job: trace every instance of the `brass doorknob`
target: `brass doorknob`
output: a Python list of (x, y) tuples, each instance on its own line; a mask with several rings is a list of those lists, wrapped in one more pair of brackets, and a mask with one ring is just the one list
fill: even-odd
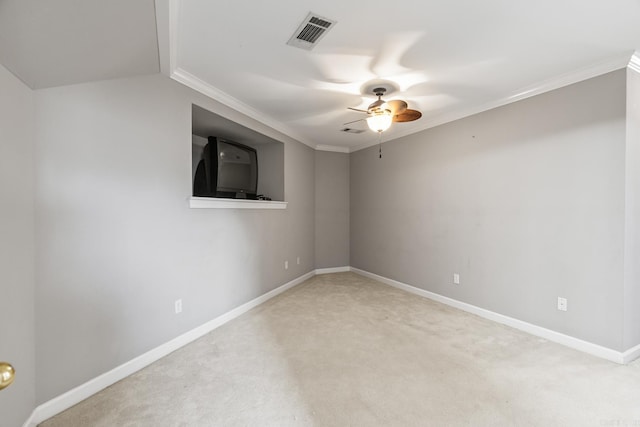
[(15, 370), (12, 365), (6, 362), (0, 362), (0, 390), (1, 390), (11, 385), (14, 380), (15, 376)]

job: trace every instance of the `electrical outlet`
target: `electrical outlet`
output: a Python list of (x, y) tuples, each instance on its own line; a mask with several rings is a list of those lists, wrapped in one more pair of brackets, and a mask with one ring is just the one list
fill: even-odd
[(300, 258), (298, 255), (296, 262), (297, 260), (297, 265), (301, 264), (300, 263)]
[(285, 260), (284, 265), (285, 270), (288, 270), (288, 261), (286, 261)]
[(458, 273), (454, 273), (453, 276), (453, 283), (459, 285), (460, 283), (460, 275)]
[(175, 312), (177, 314), (181, 313), (182, 311), (182, 301), (181, 299), (177, 299), (174, 304)]
[(568, 307), (566, 298), (558, 297), (557, 308), (558, 310), (563, 311), (567, 311), (567, 307)]

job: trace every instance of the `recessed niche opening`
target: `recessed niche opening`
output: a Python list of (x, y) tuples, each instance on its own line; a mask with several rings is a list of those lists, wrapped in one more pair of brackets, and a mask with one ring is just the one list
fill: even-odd
[[(232, 121), (196, 105), (192, 105), (192, 197), (205, 197), (214, 201), (227, 200), (259, 199), (256, 201), (284, 201), (284, 147), (283, 143)], [(232, 188), (224, 188), (220, 191), (203, 192), (202, 188), (205, 160), (208, 156), (210, 163), (217, 160), (219, 165), (210, 169), (217, 173), (218, 190), (227, 185)], [(240, 187), (250, 188), (255, 179), (256, 168), (257, 170), (257, 188), (254, 195), (253, 190), (240, 189)], [(257, 158), (257, 168), (252, 164)], [(222, 160), (215, 158), (222, 155)], [(210, 148), (205, 149), (208, 143)]]

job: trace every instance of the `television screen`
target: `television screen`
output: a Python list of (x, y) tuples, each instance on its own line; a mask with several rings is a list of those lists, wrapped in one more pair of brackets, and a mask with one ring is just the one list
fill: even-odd
[(238, 143), (215, 137), (209, 137), (208, 142), (203, 151), (202, 157), (197, 166), (194, 179), (193, 196), (236, 198), (246, 198), (255, 199), (257, 192), (257, 182), (258, 174), (257, 153), (255, 149)]
[(257, 190), (257, 167), (256, 150), (236, 143), (232, 143), (222, 140), (218, 140), (218, 174), (217, 191), (256, 194)]

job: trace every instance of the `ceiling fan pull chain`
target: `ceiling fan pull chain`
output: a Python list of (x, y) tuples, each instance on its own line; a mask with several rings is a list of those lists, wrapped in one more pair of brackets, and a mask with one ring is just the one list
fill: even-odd
[(379, 136), (379, 157), (381, 160), (382, 156), (382, 132), (378, 132)]

